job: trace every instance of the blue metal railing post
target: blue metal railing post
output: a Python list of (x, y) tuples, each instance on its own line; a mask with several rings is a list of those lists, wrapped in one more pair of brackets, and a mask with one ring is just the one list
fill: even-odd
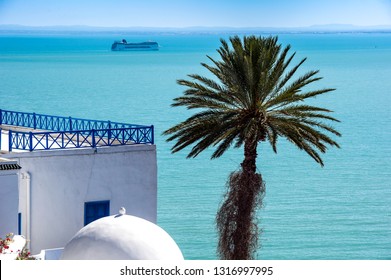
[(0, 125), (2, 125), (3, 121), (3, 116), (2, 112), (3, 112), (1, 108), (0, 110)]
[(154, 142), (154, 125), (151, 125), (151, 143), (153, 146)]
[(37, 114), (33, 113), (33, 128), (36, 129), (37, 125), (36, 119), (36, 115)]
[(29, 132), (29, 151), (32, 151), (33, 149), (32, 136), (32, 132)]
[(92, 147), (95, 148), (96, 147), (95, 138), (95, 130), (93, 129), (91, 130), (92, 140)]
[(108, 121), (108, 145), (110, 145), (111, 133), (111, 121)]
[(9, 130), (8, 134), (9, 132), (9, 149), (8, 149), (10, 153), (12, 150), (12, 130)]
[(72, 123), (72, 119), (73, 118), (69, 117), (69, 130), (72, 131), (73, 130)]
[(47, 133), (45, 133), (46, 141), (46, 145), (45, 149), (49, 149), (49, 139), (48, 138), (49, 134)]

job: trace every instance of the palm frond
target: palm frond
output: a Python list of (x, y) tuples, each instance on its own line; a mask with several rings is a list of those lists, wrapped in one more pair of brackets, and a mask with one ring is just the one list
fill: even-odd
[[(313, 82), (317, 81), (321, 79), (321, 77), (314, 77), (319, 71), (310, 71), (297, 79), (293, 82), (290, 85), (268, 100), (266, 101), (264, 107), (271, 108), (275, 106), (284, 106), (285, 104), (289, 104), (293, 102), (301, 101), (305, 99), (304, 96), (299, 94), (303, 87)], [(318, 94), (324, 93), (330, 91), (328, 88), (324, 90), (320, 90)]]
[(191, 146), (188, 157), (195, 157), (208, 148), (215, 148), (211, 158), (221, 157), (231, 146), (238, 148), (248, 141), (268, 141), (274, 152), (277, 152), (277, 142), (280, 137), (285, 138), (299, 148), (303, 150), (317, 162), (324, 165), (319, 153), (324, 153), (329, 146), (339, 147), (338, 143), (328, 135), (342, 136), (330, 123), (340, 121), (331, 115), (332, 111), (325, 108), (303, 104), (309, 99), (335, 90), (331, 88), (306, 90), (307, 86), (320, 80), (318, 69), (311, 71), (296, 77), (298, 70), (306, 60), (306, 57), (290, 68), (296, 53), (289, 55), (290, 46), (282, 47), (277, 37), (266, 37), (246, 36), (242, 38), (235, 36), (228, 41), (221, 39), (221, 46), (216, 50), (221, 57), (217, 59), (207, 56), (211, 64), (204, 63), (200, 64), (215, 78), (194, 74), (188, 75), (189, 79), (181, 79), (176, 82), (186, 88), (183, 95), (174, 99), (172, 106), (183, 106), (187, 108), (200, 110), (191, 117), (167, 130), (163, 134), (168, 136), (167, 141), (176, 141), (171, 152), (177, 152)]

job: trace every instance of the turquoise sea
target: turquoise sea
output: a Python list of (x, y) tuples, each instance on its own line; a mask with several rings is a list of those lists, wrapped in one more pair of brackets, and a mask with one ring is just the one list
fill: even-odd
[[(158, 224), (171, 234), (182, 250), (186, 259), (216, 259), (216, 232), (214, 222), (216, 212), (223, 195), (228, 174), (238, 168), (242, 158), (242, 150), (231, 150), (220, 159), (209, 160), (209, 151), (195, 159), (185, 159), (186, 153), (170, 154), (171, 143), (166, 143), (161, 132), (190, 115), (186, 110), (170, 107), (173, 98), (179, 96), (183, 90), (175, 81), (193, 73), (208, 74), (199, 64), (208, 61), (206, 55), (216, 57), (220, 37), (228, 38), (228, 34), (190, 34), (178, 33), (156, 34), (76, 33), (57, 33), (49, 34), (0, 33), (0, 105), (2, 109), (134, 123), (155, 125), (158, 156)], [(342, 149), (331, 149), (324, 157), (325, 167), (321, 168), (310, 157), (284, 141), (279, 142), (278, 154), (274, 154), (268, 144), (260, 144), (258, 166), (266, 182), (265, 204), (259, 215), (260, 224), (263, 230), (258, 259), (391, 259), (391, 33), (342, 33), (337, 34), (279, 34), (280, 42), (291, 45), (297, 59), (308, 58), (301, 71), (319, 69), (324, 79), (317, 83), (317, 88), (332, 87), (338, 90), (314, 100), (314, 104), (330, 108), (341, 122), (335, 126), (344, 136), (338, 139)], [(132, 41), (156, 40), (162, 48), (155, 52), (110, 52), (111, 42), (123, 38)]]

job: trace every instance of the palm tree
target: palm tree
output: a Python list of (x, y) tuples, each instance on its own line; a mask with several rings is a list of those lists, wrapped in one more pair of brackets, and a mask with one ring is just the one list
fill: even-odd
[(288, 55), (290, 45), (283, 48), (276, 37), (267, 37), (245, 36), (242, 41), (238, 36), (230, 37), (231, 46), (221, 38), (221, 46), (217, 51), (221, 58), (220, 62), (208, 56), (213, 65), (201, 64), (215, 76), (217, 80), (195, 74), (189, 76), (190, 80), (177, 80), (178, 84), (186, 87), (183, 96), (174, 99), (172, 106), (184, 106), (198, 111), (192, 116), (162, 133), (169, 136), (166, 141), (176, 141), (171, 150), (175, 153), (187, 147), (192, 146), (187, 158), (195, 157), (209, 147), (216, 147), (211, 158), (218, 158), (233, 145), (236, 149), (244, 145), (244, 158), (240, 170), (231, 174), (227, 184), (228, 188), (226, 196), (217, 214), (216, 222), (219, 233), (218, 253), (222, 259), (252, 259), (258, 247), (259, 230), (256, 221), (256, 210), (261, 207), (265, 189), (261, 175), (257, 174), (256, 163), (258, 143), (268, 141), (276, 153), (278, 137), (283, 137), (313, 158), (316, 162), (323, 166), (319, 152), (325, 153), (328, 146), (340, 146), (326, 134), (341, 135), (329, 123), (339, 121), (329, 115), (331, 110), (304, 104), (304, 100), (335, 90), (330, 88), (303, 91), (306, 86), (321, 79), (317, 75), (319, 71), (310, 71), (293, 79), (294, 75), (306, 59), (302, 59), (299, 63), (287, 69), (296, 54)]

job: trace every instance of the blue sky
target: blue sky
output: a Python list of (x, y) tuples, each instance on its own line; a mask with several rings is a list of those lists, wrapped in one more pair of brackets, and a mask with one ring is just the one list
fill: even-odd
[(0, 0), (0, 24), (17, 24), (33, 26), (68, 25), (80, 25), (118, 27), (142, 26), (147, 27), (180, 27), (203, 26), (256, 27), (302, 27), (321, 24), (349, 24), (366, 26), (381, 25), (391, 25), (391, 0), (187, 0), (100, 0)]

